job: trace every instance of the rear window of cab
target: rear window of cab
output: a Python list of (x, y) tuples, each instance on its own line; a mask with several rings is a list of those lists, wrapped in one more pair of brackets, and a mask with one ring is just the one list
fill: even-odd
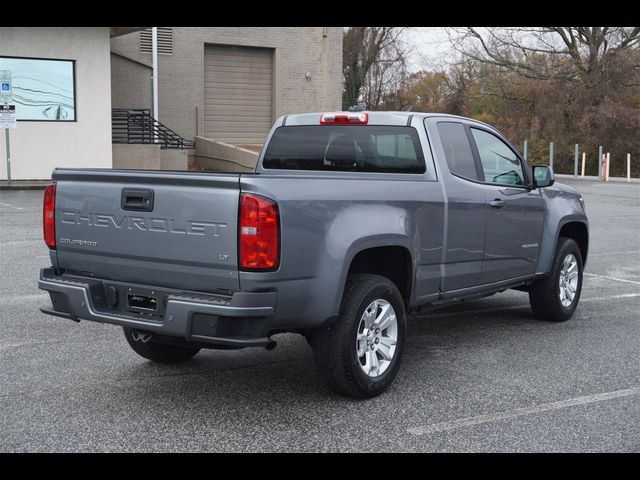
[(263, 168), (270, 169), (362, 172), (375, 172), (420, 174), (426, 171), (425, 162), (418, 135), (414, 128), (406, 126), (342, 125), (305, 125), (280, 127), (274, 133), (267, 147), (263, 161)]

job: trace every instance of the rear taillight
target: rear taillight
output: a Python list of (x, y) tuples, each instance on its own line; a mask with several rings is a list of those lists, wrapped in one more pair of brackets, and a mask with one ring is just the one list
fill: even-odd
[(269, 270), (278, 268), (279, 256), (279, 230), (278, 211), (276, 203), (266, 198), (251, 194), (242, 194), (240, 200), (239, 231), (239, 268), (250, 270)]
[(46, 187), (44, 192), (43, 209), (43, 235), (45, 243), (51, 249), (56, 249), (55, 230), (55, 199), (56, 187), (54, 183)]
[(368, 114), (360, 112), (358, 113), (326, 113), (321, 115), (320, 122), (321, 125), (352, 124), (368, 124)]

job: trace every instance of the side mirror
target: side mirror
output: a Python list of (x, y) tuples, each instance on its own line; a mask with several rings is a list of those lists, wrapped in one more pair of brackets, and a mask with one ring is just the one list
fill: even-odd
[(532, 189), (548, 187), (554, 184), (554, 174), (552, 168), (548, 166), (542, 165), (537, 165), (532, 167), (533, 175), (533, 182)]

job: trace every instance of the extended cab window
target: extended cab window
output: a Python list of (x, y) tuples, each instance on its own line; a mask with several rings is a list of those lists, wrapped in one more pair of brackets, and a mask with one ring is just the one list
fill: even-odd
[(480, 180), (477, 172), (474, 158), (466, 131), (463, 124), (456, 122), (438, 122), (437, 126), (443, 148), (449, 169), (452, 173), (461, 177), (476, 181)]
[(483, 130), (470, 128), (477, 147), (486, 183), (492, 183), (514, 185), (524, 185), (525, 181), (521, 163), (515, 153), (500, 139), (494, 135)]
[(281, 127), (275, 131), (267, 147), (263, 161), (263, 168), (270, 169), (369, 172), (408, 173), (422, 173), (426, 171), (425, 162), (416, 130), (411, 127), (399, 126), (349, 125), (305, 125)]

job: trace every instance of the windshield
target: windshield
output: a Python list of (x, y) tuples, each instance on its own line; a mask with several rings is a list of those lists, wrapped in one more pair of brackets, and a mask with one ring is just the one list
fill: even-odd
[(263, 161), (263, 168), (270, 169), (367, 172), (410, 173), (425, 173), (426, 167), (417, 132), (414, 128), (403, 126), (338, 125), (307, 125), (280, 127), (275, 131), (268, 145)]

